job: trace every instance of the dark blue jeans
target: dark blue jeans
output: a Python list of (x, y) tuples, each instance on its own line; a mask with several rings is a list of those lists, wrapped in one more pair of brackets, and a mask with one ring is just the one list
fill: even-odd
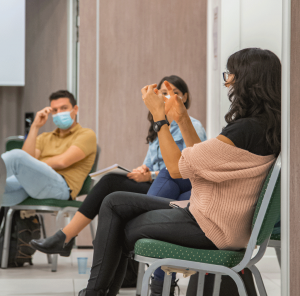
[[(191, 184), (189, 179), (172, 179), (167, 169), (163, 168), (159, 173), (157, 177), (151, 186), (147, 194), (146, 195), (163, 197), (174, 200), (189, 200), (191, 193)], [(157, 280), (163, 281), (165, 273), (160, 267), (154, 273), (154, 279)], [(176, 272), (172, 274), (172, 279), (175, 280), (176, 276)]]

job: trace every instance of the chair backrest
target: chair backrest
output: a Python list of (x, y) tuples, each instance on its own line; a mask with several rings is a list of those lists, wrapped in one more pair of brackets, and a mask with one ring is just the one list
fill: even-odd
[[(89, 175), (88, 175), (84, 182), (80, 191), (78, 195), (79, 196), (88, 194), (93, 184), (93, 181)], [(96, 172), (97, 170), (98, 162), (101, 150), (101, 149), (97, 144), (97, 150), (95, 160), (92, 168), (90, 172), (91, 173)]]
[(22, 148), (24, 141), (24, 136), (13, 136), (6, 138), (5, 143), (5, 151), (9, 151), (15, 149), (22, 149)]
[[(250, 264), (254, 264), (259, 261), (262, 257), (266, 249), (269, 237), (271, 236), (272, 231), (275, 224), (278, 220), (280, 216), (280, 181), (281, 159), (281, 155), (280, 153), (274, 165), (270, 171), (265, 181), (255, 209), (255, 211), (252, 223), (252, 232), (246, 250), (244, 257), (240, 263), (232, 269), (238, 271), (243, 269)], [(256, 244), (261, 246), (256, 256), (251, 260)]]
[[(272, 233), (275, 224), (280, 216), (280, 167), (278, 174), (268, 206), (261, 225), (259, 233), (256, 240), (256, 245), (261, 245)], [(270, 182), (271, 177), (275, 167), (275, 164), (270, 171), (265, 181), (260, 195), (257, 203), (252, 223), (252, 229), (253, 229), (260, 211), (262, 203), (267, 192), (267, 188)]]

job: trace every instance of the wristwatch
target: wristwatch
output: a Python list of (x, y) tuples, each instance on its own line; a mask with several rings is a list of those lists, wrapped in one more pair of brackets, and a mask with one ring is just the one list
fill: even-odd
[(153, 129), (155, 132), (159, 132), (161, 128), (164, 124), (167, 124), (169, 126), (170, 124), (167, 119), (167, 116), (165, 120), (158, 121), (153, 123)]
[(151, 171), (151, 178), (153, 182), (156, 178), (157, 177), (155, 171)]

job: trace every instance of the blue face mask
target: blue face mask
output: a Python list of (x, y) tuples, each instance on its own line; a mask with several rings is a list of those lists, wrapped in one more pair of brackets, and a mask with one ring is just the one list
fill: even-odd
[(73, 120), (70, 115), (71, 111), (67, 111), (65, 112), (61, 112), (54, 115), (53, 116), (53, 121), (56, 126), (61, 129), (67, 129), (71, 127), (74, 122), (74, 118)]

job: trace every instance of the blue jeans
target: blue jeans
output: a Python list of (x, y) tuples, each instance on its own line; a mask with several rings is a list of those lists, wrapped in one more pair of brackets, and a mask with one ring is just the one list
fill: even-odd
[[(155, 179), (148, 192), (147, 195), (163, 197), (174, 200), (189, 200), (191, 193), (191, 189), (192, 187), (189, 179), (172, 179), (167, 169), (163, 168), (159, 173), (156, 179)], [(154, 273), (154, 279), (156, 280), (163, 281), (165, 273), (160, 267)], [(176, 273), (172, 273), (172, 279), (175, 280), (176, 278)]]
[(46, 164), (34, 158), (24, 151), (19, 149), (14, 149), (1, 155), (6, 167), (7, 173), (6, 185), (1, 206), (11, 206), (19, 204), (29, 196), (38, 199), (43, 199), (52, 198), (62, 200), (68, 200), (70, 195), (70, 191), (68, 186), (63, 177)]
[(179, 200), (189, 200), (191, 193), (191, 189), (192, 187), (190, 182), (189, 179), (172, 179), (167, 169), (163, 168), (159, 173), (157, 177), (154, 181), (149, 190), (147, 194), (148, 195), (164, 197), (169, 199), (181, 201)]

